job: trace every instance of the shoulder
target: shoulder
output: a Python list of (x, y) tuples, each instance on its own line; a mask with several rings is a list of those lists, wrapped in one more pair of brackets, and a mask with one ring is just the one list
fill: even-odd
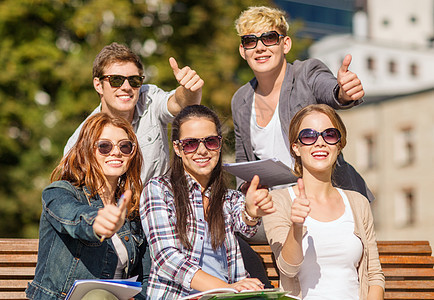
[(295, 72), (306, 71), (320, 69), (318, 70), (323, 70), (327, 71), (329, 70), (327, 66), (321, 61), (318, 59), (314, 58), (310, 58), (302, 61), (298, 60), (294, 61), (292, 65), (294, 69)]
[(44, 189), (44, 191), (52, 189), (62, 189), (67, 190), (73, 192), (78, 192), (79, 190), (78, 188), (73, 185), (68, 181), (64, 180), (58, 180), (60, 181), (55, 181), (53, 182)]
[(355, 208), (370, 208), (370, 204), (368, 199), (363, 195), (360, 193), (356, 191), (350, 190), (342, 190), (345, 194), (346, 195), (351, 206)]
[(257, 84), (257, 82), (256, 78), (253, 78), (247, 83), (240, 87), (234, 94), (232, 100), (232, 104), (236, 103), (247, 96), (248, 95), (254, 92), (254, 90)]
[(288, 187), (288, 188), (278, 189), (270, 191), (270, 195), (271, 195), (274, 203), (279, 202), (277, 203), (285, 202), (283, 203), (291, 202), (291, 198), (288, 189), (293, 187)]

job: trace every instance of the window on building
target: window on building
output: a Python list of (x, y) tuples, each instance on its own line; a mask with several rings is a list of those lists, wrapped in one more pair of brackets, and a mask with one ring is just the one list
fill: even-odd
[(372, 57), (368, 57), (367, 60), (367, 69), (371, 71), (375, 70), (375, 61)]
[(416, 223), (416, 217), (415, 192), (413, 188), (405, 188), (398, 192), (396, 196), (395, 203), (395, 225), (398, 227), (403, 227), (410, 226)]
[(395, 61), (391, 60), (390, 62), (389, 60), (389, 67), (388, 65), (389, 71), (391, 74), (395, 74), (397, 71), (397, 65)]
[(412, 63), (410, 66), (410, 73), (413, 77), (417, 77), (419, 74), (419, 69), (417, 64), (416, 63)]
[(376, 147), (375, 138), (373, 134), (367, 134), (361, 138), (359, 144), (357, 148), (357, 159), (359, 167), (363, 170), (370, 170), (375, 169), (376, 165), (377, 165), (376, 152)]
[(414, 164), (415, 158), (414, 132), (412, 128), (404, 128), (399, 131), (395, 138), (395, 162), (400, 166), (406, 166)]

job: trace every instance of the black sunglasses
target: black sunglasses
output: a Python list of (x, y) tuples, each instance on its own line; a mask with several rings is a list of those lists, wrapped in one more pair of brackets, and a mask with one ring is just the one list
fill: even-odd
[(106, 75), (99, 78), (101, 80), (105, 80), (103, 79), (108, 78), (109, 84), (110, 82), (111, 87), (121, 87), (126, 79), (127, 79), (131, 87), (135, 88), (139, 88), (142, 84), (145, 77), (146, 76), (133, 75), (135, 76), (128, 76), (128, 77), (120, 75)]
[(241, 36), (241, 43), (244, 49), (249, 50), (247, 49), (252, 49), (256, 48), (259, 39), (266, 46), (270, 46), (279, 44), (280, 38), (285, 36), (275, 31), (267, 31), (269, 32), (262, 33), (260, 37), (256, 37), (258, 36), (252, 34), (246, 35)]
[(208, 136), (210, 137), (200, 138), (189, 138), (181, 140), (177, 140), (176, 143), (177, 143), (181, 146), (184, 153), (190, 153), (195, 152), (198, 148), (201, 142), (203, 143), (208, 150), (216, 150), (220, 149), (221, 145), (221, 141), (222, 137), (220, 136)]
[(108, 140), (101, 140), (96, 142), (95, 141), (95, 146), (98, 150), (101, 155), (106, 156), (110, 154), (115, 146), (117, 146), (122, 154), (124, 155), (128, 155), (132, 154), (134, 150), (136, 145), (132, 142), (128, 140), (122, 140), (115, 144), (112, 141)]
[(323, 139), (327, 144), (331, 145), (335, 145), (339, 142), (341, 138), (341, 134), (339, 130), (335, 128), (328, 128), (321, 132), (317, 132), (316, 130), (312, 129), (305, 129), (301, 130), (298, 136), (298, 140), (304, 145), (313, 145), (317, 140), (320, 135)]

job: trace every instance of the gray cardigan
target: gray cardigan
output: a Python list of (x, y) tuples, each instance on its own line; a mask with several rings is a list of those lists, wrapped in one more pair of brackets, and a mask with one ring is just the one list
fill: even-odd
[[(286, 137), (289, 135), (289, 125), (292, 118), (299, 110), (308, 105), (320, 103), (329, 105), (335, 109), (346, 109), (360, 104), (363, 100), (358, 100), (346, 105), (340, 104), (337, 99), (337, 95), (339, 88), (336, 79), (329, 69), (320, 61), (316, 59), (309, 59), (305, 61), (300, 61), (296, 60), (293, 64), (287, 63), (286, 71), (281, 90), (278, 107), (281, 125)], [(236, 161), (238, 162), (258, 160), (253, 151), (250, 133), (250, 121), (252, 110), (252, 105), (254, 94), (257, 84), (256, 77), (240, 88), (234, 95), (231, 103), (236, 143)], [(354, 190), (359, 192), (372, 201), (374, 197), (363, 179), (352, 166), (345, 161), (341, 154), (338, 158), (337, 165), (333, 177), (335, 185), (344, 189)], [(294, 176), (293, 180), (295, 183), (296, 179)]]

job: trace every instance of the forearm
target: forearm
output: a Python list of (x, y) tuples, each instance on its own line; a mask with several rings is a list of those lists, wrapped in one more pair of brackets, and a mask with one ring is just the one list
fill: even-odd
[(384, 291), (382, 287), (380, 286), (371, 286), (369, 287), (368, 296), (367, 300), (380, 300), (384, 299)]
[(199, 104), (201, 103), (202, 91), (201, 89), (197, 91), (191, 91), (182, 86), (178, 86), (176, 89), (175, 93), (169, 98), (168, 105), (169, 112), (173, 115), (177, 115), (184, 107), (191, 105)]
[(201, 291), (206, 291), (212, 289), (229, 287), (229, 284), (220, 279), (217, 278), (201, 270), (198, 270), (193, 277), (191, 283), (191, 288), (203, 292)]
[(294, 223), (291, 227), (286, 240), (283, 245), (281, 253), (282, 257), (288, 264), (293, 265), (299, 265), (303, 261), (304, 255), (303, 257), (302, 245), (303, 225), (294, 225)]

